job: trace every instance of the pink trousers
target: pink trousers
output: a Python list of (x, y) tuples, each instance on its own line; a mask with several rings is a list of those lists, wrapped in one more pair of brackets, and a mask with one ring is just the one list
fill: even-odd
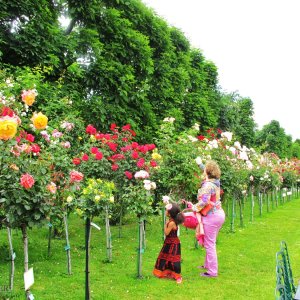
[(209, 214), (205, 217), (202, 217), (202, 220), (204, 228), (204, 247), (206, 251), (206, 255), (204, 265), (206, 268), (208, 273), (213, 276), (218, 276), (218, 262), (216, 248), (216, 241), (219, 231), (223, 224), (225, 220), (225, 212), (221, 209), (213, 213)]

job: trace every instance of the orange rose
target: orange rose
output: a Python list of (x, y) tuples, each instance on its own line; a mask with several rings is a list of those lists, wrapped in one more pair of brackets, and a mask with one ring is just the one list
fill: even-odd
[(22, 96), (22, 101), (29, 106), (30, 106), (34, 103), (35, 99), (35, 98), (37, 94), (35, 90), (29, 90), (25, 91), (25, 89), (22, 93), (21, 98)]

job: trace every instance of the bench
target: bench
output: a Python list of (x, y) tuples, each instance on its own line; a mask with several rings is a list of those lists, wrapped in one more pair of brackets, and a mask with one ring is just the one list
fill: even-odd
[(289, 256), (286, 242), (282, 241), (280, 245), (280, 250), (276, 254), (276, 277), (275, 300), (300, 300), (300, 285), (295, 286)]

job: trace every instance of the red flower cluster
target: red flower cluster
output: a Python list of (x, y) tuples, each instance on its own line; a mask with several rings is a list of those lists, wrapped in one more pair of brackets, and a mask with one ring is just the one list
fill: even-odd
[[(84, 153), (81, 157), (77, 157), (73, 158), (73, 164), (78, 165), (91, 159), (92, 156), (96, 160), (100, 160), (105, 159), (111, 162), (111, 170), (114, 172), (120, 169), (121, 164), (122, 166), (122, 161), (134, 160), (137, 168), (142, 169), (142, 168), (147, 169), (157, 167), (157, 162), (152, 159), (147, 163), (145, 159), (148, 152), (153, 150), (157, 147), (153, 144), (140, 145), (138, 142), (132, 141), (133, 137), (137, 134), (131, 129), (130, 123), (122, 127), (120, 132), (119, 127), (114, 123), (109, 126), (113, 134), (97, 132), (96, 128), (90, 124), (86, 127), (86, 133), (94, 136), (95, 141), (95, 145), (91, 147), (90, 152), (91, 154)], [(127, 170), (124, 173), (128, 180), (133, 178), (132, 172)], [(127, 167), (127, 169), (129, 164), (125, 163)]]

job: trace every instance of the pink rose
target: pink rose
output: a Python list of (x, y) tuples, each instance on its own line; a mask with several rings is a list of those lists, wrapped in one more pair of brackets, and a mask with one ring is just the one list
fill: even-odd
[(26, 173), (22, 175), (20, 179), (20, 183), (25, 189), (29, 189), (34, 185), (35, 181), (32, 175), (31, 175), (27, 173)]
[(75, 170), (71, 170), (73, 171), (70, 171), (70, 180), (71, 184), (73, 182), (79, 182), (83, 179), (84, 175), (82, 173)]

